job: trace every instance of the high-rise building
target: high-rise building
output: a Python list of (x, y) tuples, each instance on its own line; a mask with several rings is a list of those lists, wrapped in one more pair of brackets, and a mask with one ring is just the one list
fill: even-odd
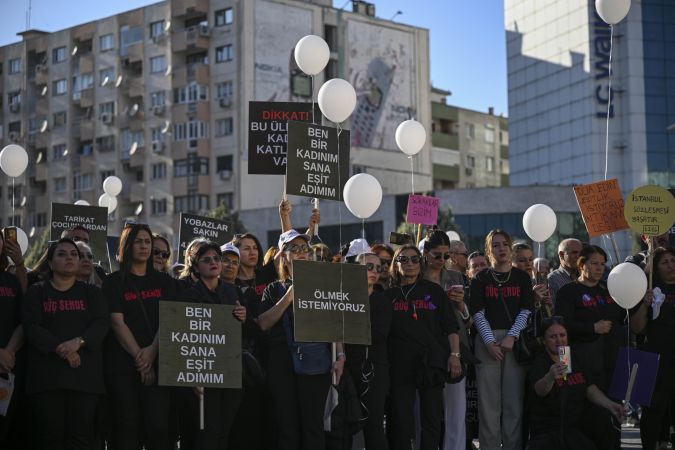
[(487, 113), (466, 109), (447, 104), (447, 97), (451, 92), (432, 88), (432, 149), (433, 185), (434, 189), (475, 188), (508, 186), (508, 119), (502, 116), (495, 116), (492, 106)]
[[(505, 22), (507, 37), (510, 149), (510, 185), (552, 184), (580, 184), (603, 180), (605, 176), (605, 152), (606, 118), (608, 113), (610, 62), (610, 29), (596, 14), (593, 0), (505, 0)], [(650, 183), (668, 187), (675, 187), (675, 3), (669, 0), (633, 0), (629, 15), (614, 28), (611, 68), (612, 98), (609, 113), (608, 178), (617, 178), (626, 193), (638, 186)]]
[[(128, 216), (150, 224), (153, 230), (172, 237), (177, 230), (179, 212), (205, 213), (221, 203), (241, 212), (277, 205), (281, 197), (283, 176), (247, 175), (248, 104), (249, 100), (310, 102), (324, 80), (340, 76), (351, 82), (357, 91), (357, 107), (345, 128), (351, 128), (351, 172), (369, 172), (379, 179), (386, 194), (408, 192), (411, 169), (407, 157), (396, 148), (394, 134), (398, 124), (412, 116), (430, 128), (429, 39), (428, 30), (376, 18), (373, 4), (355, 0), (352, 13), (332, 8), (330, 0), (167, 0), (152, 5), (52, 33), (32, 29), (21, 34), (23, 41), (0, 48), (0, 137), (3, 146), (15, 142), (26, 147), (31, 161), (27, 173), (15, 181), (14, 191), (10, 180), (0, 178), (0, 225), (12, 223), (39, 233), (47, 225), (51, 202), (71, 203), (80, 198), (96, 205), (103, 179), (114, 174), (124, 181), (118, 209), (111, 217), (111, 234), (115, 234)], [(332, 50), (326, 70), (312, 80), (299, 71), (292, 54), (296, 42), (308, 33), (323, 36)], [(430, 144), (413, 161), (417, 189), (431, 190)]]

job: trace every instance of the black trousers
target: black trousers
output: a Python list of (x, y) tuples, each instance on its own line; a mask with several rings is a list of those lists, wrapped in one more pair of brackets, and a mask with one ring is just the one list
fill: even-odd
[(645, 450), (655, 448), (657, 443), (663, 440), (663, 432), (664, 426), (669, 426), (669, 412), (671, 398), (673, 394), (673, 386), (675, 374), (671, 358), (672, 351), (668, 351), (658, 352), (657, 349), (646, 348), (642, 348), (642, 350), (661, 353), (655, 386), (650, 405), (642, 407), (642, 414), (640, 422), (640, 430), (642, 446)]
[(197, 436), (194, 448), (200, 450), (227, 450), (229, 438), (233, 423), (241, 402), (243, 394), (242, 389), (224, 389), (206, 388), (204, 392), (204, 429), (199, 431), (199, 399), (197, 395), (193, 394), (193, 399), (191, 402), (191, 427), (195, 431), (189, 434)]
[(170, 388), (155, 385), (151, 386), (142, 386), (139, 373), (129, 371), (106, 374), (106, 382), (112, 427), (111, 440), (108, 447), (113, 450), (137, 450), (144, 442), (146, 450), (173, 450), (174, 447), (170, 437)]
[(271, 347), (268, 362), (268, 382), (273, 401), (274, 417), (277, 426), (278, 450), (322, 450), (326, 448), (325, 434), (323, 430), (323, 416), (326, 401), (331, 382), (331, 377), (330, 373), (318, 375), (295, 375), (289, 349), (285, 344)]
[(276, 441), (276, 432), (271, 397), (268, 387), (265, 385), (245, 388), (244, 389), (243, 397), (234, 421), (230, 435), (230, 443), (228, 449), (233, 450), (274, 450)]
[(374, 364), (367, 362), (359, 361), (352, 363), (348, 361), (347, 368), (353, 381), (363, 407), (365, 408), (364, 413), (367, 417), (363, 427), (363, 431), (366, 450), (388, 450), (388, 445), (384, 425), (385, 405), (390, 383), (389, 376), (389, 364)]
[(32, 429), (35, 450), (91, 450), (94, 432), (94, 415), (99, 396), (100, 395), (67, 390), (55, 390), (29, 395)]

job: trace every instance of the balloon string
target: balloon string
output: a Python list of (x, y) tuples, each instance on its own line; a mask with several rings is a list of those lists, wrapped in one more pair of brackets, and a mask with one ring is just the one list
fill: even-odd
[(612, 92), (612, 56), (613, 38), (613, 34), (614, 26), (610, 24), (610, 48), (609, 53), (608, 76), (608, 101), (606, 121), (605, 158), (604, 180), (607, 180), (608, 172), (609, 130), (610, 114), (611, 110)]
[[(339, 196), (338, 200), (339, 220), (339, 251), (342, 251), (342, 208), (343, 194), (341, 182), (341, 166), (340, 143), (340, 137), (342, 130), (340, 123), (336, 122), (337, 130), (337, 142), (338, 164), (338, 188)], [(343, 292), (343, 268), (342, 264), (346, 262), (346, 258), (341, 258), (340, 271), (340, 292)], [(345, 340), (345, 318), (344, 311), (341, 312), (342, 326), (342, 344)]]
[(15, 211), (15, 177), (12, 177), (12, 215), (11, 222), (12, 226), (16, 226)]
[(312, 122), (315, 126), (316, 125), (315, 116), (315, 112), (314, 89), (314, 75), (311, 75), (311, 88), (312, 110), (311, 109), (312, 116)]
[(366, 238), (365, 231), (365, 219), (362, 219), (362, 237), (365, 241)]
[(629, 311), (630, 310), (626, 309), (627, 332), (627, 357), (628, 379), (629, 384), (630, 382), (631, 373), (630, 352), (630, 316)]
[(409, 156), (411, 169), (411, 191), (412, 195), (415, 195), (414, 184), (414, 176), (413, 161), (412, 156)]

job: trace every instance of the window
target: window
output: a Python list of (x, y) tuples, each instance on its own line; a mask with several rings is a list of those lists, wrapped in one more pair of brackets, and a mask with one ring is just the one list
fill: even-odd
[(164, 142), (166, 134), (166, 133), (162, 132), (162, 128), (160, 127), (156, 127), (151, 129), (151, 141), (153, 141)]
[(86, 142), (82, 142), (78, 149), (78, 154), (82, 156), (89, 156), (93, 154), (93, 142), (91, 141), (84, 141)]
[(114, 176), (115, 174), (115, 170), (102, 170), (104, 171), (100, 171), (100, 183), (103, 183), (105, 179), (109, 177), (110, 176)]
[(485, 130), (485, 142), (488, 143), (494, 143), (495, 141), (495, 133), (493, 129), (487, 128)]
[(54, 178), (54, 192), (59, 193), (61, 193), (66, 192), (67, 186), (66, 178), (64, 177), (60, 177), (58, 178)]
[(14, 59), (10, 59), (9, 62), (9, 74), (16, 74), (21, 72), (21, 58), (16, 58)]
[(208, 90), (207, 86), (199, 85), (193, 82), (184, 87), (174, 89), (174, 103), (191, 103), (199, 101), (204, 101), (208, 100)]
[(191, 175), (209, 175), (209, 159), (204, 157), (197, 157), (192, 154), (187, 159), (177, 160), (174, 163), (174, 177), (181, 177)]
[(103, 36), (99, 37), (99, 46), (101, 51), (104, 51), (109, 50), (114, 48), (114, 35), (112, 34), (108, 34)]
[(15, 105), (20, 105), (21, 101), (21, 91), (19, 90), (17, 91), (9, 92), (7, 95), (8, 99), (8, 103), (10, 106)]
[(486, 168), (488, 172), (494, 172), (495, 166), (494, 161), (495, 163), (494, 157), (487, 157), (486, 160)]
[(53, 114), (53, 125), (54, 127), (58, 127), (66, 125), (67, 119), (67, 115), (66, 111), (60, 111)]
[(114, 83), (115, 79), (115, 73), (114, 68), (104, 68), (99, 71), (99, 81), (101, 86), (105, 86)]
[(174, 199), (174, 210), (177, 211), (196, 212), (209, 209), (209, 197), (206, 195), (190, 194), (192, 195), (176, 197)]
[(439, 128), (440, 128), (439, 132), (444, 134), (455, 135), (456, 135), (455, 122), (451, 120), (445, 119), (439, 119)]
[(144, 135), (143, 131), (132, 131), (127, 128), (122, 130), (122, 142), (121, 155), (122, 159), (128, 159), (130, 155), (130, 150), (133, 144), (135, 143), (137, 147), (144, 147)]
[(474, 168), (475, 166), (475, 157), (471, 155), (466, 155), (466, 166), (470, 168)]
[(52, 90), (52, 95), (55, 96), (62, 95), (66, 93), (67, 91), (67, 81), (66, 79), (63, 79), (59, 80), (53, 81)]
[(216, 170), (217, 172), (226, 171), (231, 171), (233, 167), (233, 156), (231, 155), (228, 155), (224, 156), (220, 156), (216, 158)]
[(174, 140), (178, 141), (185, 140), (204, 139), (209, 137), (208, 128), (208, 123), (200, 121), (191, 121), (191, 122), (175, 124), (173, 125)]
[(89, 89), (93, 87), (94, 83), (94, 78), (93, 73), (85, 73), (81, 75), (80, 84), (80, 89), (83, 90)]
[(166, 214), (167, 210), (167, 200), (165, 199), (152, 199), (151, 202), (151, 214), (154, 215), (162, 214)]
[(226, 25), (233, 24), (233, 13), (232, 8), (227, 8), (221, 10), (215, 11), (215, 15), (214, 20), (216, 27)]
[(471, 139), (474, 139), (475, 137), (475, 128), (474, 124), (467, 123), (466, 126), (466, 136)]
[(157, 163), (152, 165), (152, 179), (162, 179), (166, 178), (167, 170), (167, 168), (166, 163)]
[(165, 23), (164, 19), (159, 21), (153, 22), (150, 25), (150, 38), (155, 38), (161, 36), (165, 33)]
[(52, 159), (55, 160), (59, 160), (64, 159), (67, 155), (67, 151), (66, 144), (57, 144), (59, 145), (54, 145), (52, 148), (53, 155)]
[(153, 107), (160, 106), (164, 106), (166, 101), (166, 92), (164, 91), (157, 91), (152, 93), (151, 94), (151, 108)]
[(93, 185), (92, 180), (92, 174), (82, 174), (78, 172), (74, 172), (73, 177), (73, 191), (76, 192), (82, 191), (91, 190)]
[(224, 46), (218, 47), (216, 49), (216, 63), (224, 62), (228, 61), (232, 61), (233, 57), (233, 51), (232, 46), (233, 45), (229, 44)]
[(233, 131), (233, 120), (230, 116), (230, 118), (218, 119), (216, 122), (216, 127), (215, 136), (218, 137), (228, 136), (232, 135)]
[(66, 47), (62, 46), (63, 47), (59, 47), (52, 50), (52, 63), (54, 64), (62, 62), (66, 60), (67, 56)]
[(151, 72), (154, 73), (165, 72), (166, 70), (166, 57), (163, 55), (161, 55), (156, 57), (150, 58)]
[(217, 94), (217, 98), (231, 98), (233, 94), (233, 83), (230, 81), (220, 83), (216, 84)]
[(309, 97), (312, 95), (311, 88), (311, 78), (303, 73), (300, 69), (294, 69), (291, 74), (291, 86), (292, 94), (296, 96)]
[(29, 215), (29, 227), (43, 227), (47, 225), (47, 214), (45, 213), (34, 213), (34, 212)]
[(115, 103), (113, 102), (106, 102), (104, 103), (100, 103), (99, 106), (99, 117), (100, 119), (103, 114), (107, 114), (114, 115), (114, 113), (115, 107), (114, 109)]
[(233, 193), (222, 193), (217, 195), (217, 203), (219, 207), (222, 203), (223, 204), (229, 209), (233, 209)]
[[(103, 136), (97, 137), (96, 142), (97, 149), (99, 152), (112, 151), (115, 149), (115, 139), (113, 135)], [(113, 173), (114, 175), (114, 170)]]

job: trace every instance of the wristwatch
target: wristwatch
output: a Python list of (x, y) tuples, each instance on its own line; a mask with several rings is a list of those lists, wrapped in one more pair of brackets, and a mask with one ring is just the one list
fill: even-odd
[(458, 357), (456, 358), (461, 358), (461, 353), (457, 352), (458, 353), (452, 352), (451, 351), (450, 356)]

